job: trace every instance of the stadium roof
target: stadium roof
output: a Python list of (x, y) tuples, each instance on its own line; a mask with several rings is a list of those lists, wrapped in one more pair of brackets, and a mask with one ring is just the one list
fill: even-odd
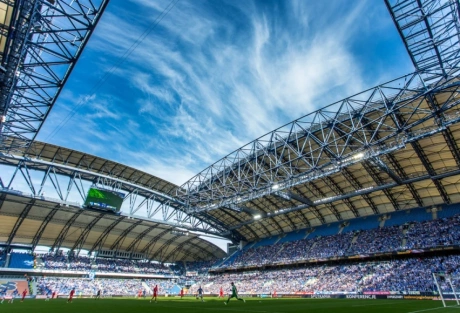
[(199, 217), (204, 212), (250, 241), (283, 233), (349, 219), (420, 207), (428, 207), (459, 202), (460, 154), (458, 147), (459, 140), (460, 102), (459, 91), (460, 57), (458, 1), (445, 1), (385, 0), (386, 4), (417, 71), (330, 105), (283, 126), (253, 141), (210, 166), (185, 183), (177, 196), (187, 204), (189, 213)]
[(92, 211), (35, 198), (26, 197), (12, 193), (2, 193), (0, 197), (0, 242), (22, 244), (34, 247), (38, 245), (48, 246), (57, 249), (61, 247), (69, 248), (77, 251), (81, 249), (92, 251), (98, 251), (99, 249), (138, 253), (142, 254), (147, 258), (163, 262), (202, 260), (207, 260), (225, 257), (224, 251), (208, 241), (201, 238), (196, 234), (180, 230), (173, 226), (167, 224), (101, 212)]
[[(22, 146), (13, 154), (38, 159), (56, 164), (64, 165), (76, 169), (80, 169), (101, 175), (108, 175), (115, 178), (119, 178), (132, 183), (161, 193), (167, 195), (174, 195), (178, 186), (162, 179), (147, 173), (119, 163), (102, 158), (86, 153), (54, 145), (37, 141), (33, 141), (28, 147)], [(9, 136), (5, 141), (6, 145), (12, 145), (21, 146), (21, 145), (13, 143), (18, 140)]]
[[(124, 182), (124, 190), (145, 192), (146, 200), (152, 194), (156, 201), (170, 205), (180, 214), (189, 214), (188, 220), (204, 221), (213, 227), (212, 232), (234, 239), (254, 240), (335, 222), (421, 207), (437, 208), (441, 205), (460, 202), (460, 108), (459, 55), (457, 1), (436, 1), (396, 0), (386, 2), (417, 71), (340, 101), (289, 123), (253, 141), (207, 168), (180, 187), (132, 168), (80, 152), (35, 141), (31, 146), (6, 140), (7, 146), (20, 147), (10, 155), (0, 155), (1, 164), (28, 167), (47, 172), (51, 164), (59, 167), (59, 175), (73, 177), (72, 170), (78, 169), (88, 172), (87, 180), (104, 176)], [(96, 249), (99, 244), (106, 248), (145, 253), (151, 258), (166, 261), (221, 257), (224, 253), (211, 244), (193, 235), (186, 237), (170, 233), (174, 226), (152, 220), (132, 219), (68, 207), (48, 201), (3, 192), (0, 241), (57, 246), (61, 245), (76, 249)]]
[(460, 137), (459, 82), (456, 75), (447, 81), (442, 77), (432, 86), (423, 85), (418, 75), (403, 78), (347, 99), (331, 108), (324, 108), (264, 136), (238, 150), (198, 175), (183, 187), (189, 191), (181, 195), (183, 201), (190, 203), (190, 211), (198, 217), (203, 211), (221, 221), (248, 240), (252, 240), (338, 221), (420, 207), (426, 207), (460, 202), (460, 152), (458, 148)]

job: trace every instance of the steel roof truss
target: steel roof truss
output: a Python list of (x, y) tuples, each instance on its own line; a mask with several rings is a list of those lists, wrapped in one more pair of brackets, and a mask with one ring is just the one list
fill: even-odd
[(144, 237), (146, 236), (153, 230), (159, 226), (159, 224), (156, 224), (149, 227), (139, 234), (129, 245), (126, 250), (128, 252), (133, 251), (137, 249), (137, 247)]
[(96, 217), (87, 225), (78, 238), (71, 249), (71, 251), (73, 251), (77, 250), (76, 256), (77, 254), (78, 256), (89, 234), (95, 225), (100, 221), (103, 216), (104, 218), (105, 213), (101, 213)]
[(7, 74), (10, 78), (1, 90), (2, 100), (0, 107), (1, 115), (7, 115), (7, 121), (2, 124), (3, 136), (11, 136), (23, 139), (20, 141), (10, 141), (11, 146), (6, 146), (3, 140), (0, 148), (5, 151), (9, 151), (29, 146), (48, 115), (84, 48), (109, 0), (99, 0), (96, 6), (91, 0), (61, 0), (56, 2), (24, 0), (22, 4), (21, 13), (16, 21), (11, 22), (17, 27), (11, 51), (9, 60), (7, 70)]
[(32, 246), (31, 250), (34, 251), (40, 240), (49, 222), (53, 219), (54, 215), (58, 212), (61, 206), (58, 204), (48, 213), (43, 221), (40, 226), (32, 241)]
[(133, 223), (121, 233), (118, 237), (114, 242), (110, 248), (110, 250), (115, 250), (115, 248), (118, 252), (120, 245), (121, 247), (122, 243), (127, 235), (139, 225), (144, 221), (140, 220), (139, 220), (134, 223)]
[(35, 202), (35, 199), (31, 199), (29, 203), (25, 206), (12, 229), (7, 240), (6, 244), (9, 248), (18, 230), (27, 216), (30, 210), (33, 206)]
[(83, 211), (83, 210), (76, 212), (70, 219), (69, 219), (61, 230), (55, 241), (52, 246), (51, 249), (52, 250), (57, 254), (61, 246), (65, 239), (70, 228), (74, 223), (75, 221), (80, 215)]
[[(243, 202), (269, 194), (273, 183), (283, 183), (288, 188), (314, 179), (319, 175), (325, 176), (333, 173), (331, 166), (343, 167), (353, 163), (353, 155), (360, 151), (373, 151), (369, 154), (365, 154), (365, 158), (375, 157), (393, 151), (418, 138), (441, 131), (433, 127), (410, 133), (409, 130), (433, 118), (434, 112), (421, 106), (427, 94), (436, 93), (448, 88), (458, 90), (458, 84), (452, 76), (447, 79), (439, 77), (433, 85), (426, 85), (417, 72), (341, 101), (339, 110), (331, 110), (327, 107), (293, 122), (258, 139), (223, 159), (199, 174), (182, 186), (187, 191), (185, 195), (178, 193), (190, 211), (215, 209), (230, 203), (238, 204), (241, 197)], [(296, 163), (301, 159), (305, 166), (314, 165), (301, 174), (291, 175)], [(299, 136), (308, 143), (302, 145), (306, 150), (301, 151), (292, 146), (292, 142), (299, 144)], [(452, 101), (440, 108), (441, 113), (460, 103)], [(236, 172), (240, 176), (233, 176), (233, 184), (228, 181), (230, 172)], [(383, 151), (377, 152), (371, 147), (385, 147)], [(398, 117), (399, 113), (405, 116), (403, 120)], [(324, 157), (325, 152), (329, 153), (330, 157)], [(236, 160), (228, 166), (231, 159)], [(300, 133), (300, 126), (305, 130)], [(233, 189), (226, 189), (230, 184)], [(244, 186), (249, 183), (250, 189)], [(235, 185), (238, 189), (235, 193)], [(341, 133), (339, 137), (336, 132)], [(265, 182), (259, 180), (263, 178)]]
[[(433, 168), (425, 153), (418, 142), (416, 141), (415, 141), (411, 143), (414, 150), (424, 166), (430, 176), (432, 177), (436, 176), (436, 173)], [(446, 204), (450, 204), (451, 202), (446, 190), (445, 189), (440, 180), (436, 179), (432, 179), (436, 187), (443, 200)]]
[[(382, 186), (383, 182), (382, 181), (378, 175), (378, 173), (374, 168), (370, 162), (364, 162), (363, 165), (370, 176), (373, 179), (377, 186)], [(399, 204), (396, 200), (393, 195), (389, 190), (389, 188), (386, 188), (382, 190), (393, 206), (395, 210), (395, 211), (400, 210), (400, 208)]]
[(97, 251), (100, 251), (102, 247), (102, 246), (110, 232), (122, 221), (126, 218), (122, 216), (121, 216), (110, 224), (109, 226), (105, 228), (103, 232), (98, 238), (88, 252), (91, 253), (97, 249)]
[[(363, 186), (356, 178), (348, 169), (349, 168), (344, 168), (343, 170), (342, 168), (342, 173), (347, 180), (348, 181), (349, 181), (355, 190), (359, 190), (363, 189)], [(374, 214), (380, 214), (380, 213), (377, 207), (372, 199), (369, 195), (366, 194), (362, 195), (362, 196), (371, 209), (373, 210)]]

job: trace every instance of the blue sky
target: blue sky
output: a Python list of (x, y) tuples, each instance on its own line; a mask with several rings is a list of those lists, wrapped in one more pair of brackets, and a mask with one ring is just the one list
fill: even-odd
[[(206, 167), (250, 141), (286, 123), (326, 105), (412, 71), (413, 67), (383, 1), (336, 0), (326, 1), (289, 0), (267, 1), (180, 0), (155, 28), (151, 27), (163, 10), (170, 4), (170, 0), (112, 0), (39, 135), (40, 140), (82, 151), (129, 165), (180, 185)], [(146, 30), (151, 31), (139, 42)]]

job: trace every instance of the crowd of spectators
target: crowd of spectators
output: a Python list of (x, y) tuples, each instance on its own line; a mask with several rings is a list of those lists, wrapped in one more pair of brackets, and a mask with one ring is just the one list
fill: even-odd
[(99, 258), (92, 258), (84, 256), (70, 256), (50, 254), (44, 254), (36, 257), (43, 268), (54, 270), (64, 270), (85, 271), (87, 272), (93, 270), (100, 272), (119, 273), (131, 273), (154, 274), (166, 274), (164, 275), (172, 274), (170, 268), (159, 263), (147, 261), (123, 259)]
[(185, 274), (185, 267), (183, 262), (178, 262), (174, 264), (171, 264), (169, 267), (173, 273), (175, 275), (176, 275), (180, 276)]
[(135, 270), (140, 273), (151, 274), (163, 274), (168, 275), (172, 274), (172, 272), (170, 268), (160, 263), (145, 261), (135, 261)]
[[(451, 246), (460, 242), (460, 214), (452, 217), (367, 230), (344, 232), (329, 236), (314, 236), (314, 232), (304, 239), (245, 249), (234, 258), (231, 264), (224, 263), (224, 267), (258, 267), (258, 270), (235, 273), (211, 274), (207, 272), (216, 261), (202, 262), (180, 262), (171, 267), (155, 262), (123, 259), (79, 257), (47, 254), (39, 257), (44, 267), (50, 269), (57, 269), (108, 272), (170, 274), (184, 275), (188, 272), (197, 272), (196, 283), (189, 289), (194, 294), (201, 285), (206, 293), (219, 293), (220, 288), (230, 289), (230, 282), (236, 282), (240, 293), (269, 293), (275, 291), (279, 293), (315, 293), (401, 291), (435, 291), (432, 272), (446, 272), (460, 276), (460, 255), (422, 257), (411, 257), (386, 261), (346, 262), (337, 261), (331, 263), (303, 265), (294, 269), (290, 268), (262, 270), (263, 265), (283, 263), (287, 264), (305, 260), (313, 260), (387, 252), (430, 248), (440, 246)], [(100, 289), (106, 295), (133, 295), (142, 290), (149, 291), (148, 286), (160, 283), (160, 290), (168, 292), (175, 284), (173, 280), (151, 281), (144, 281), (133, 279), (118, 279), (44, 278), (38, 282), (38, 290), (42, 295), (56, 290), (59, 294), (67, 294), (72, 288), (85, 295), (94, 294)], [(443, 283), (443, 289), (448, 287)]]
[(121, 295), (126, 296), (130, 295), (134, 296), (140, 292), (146, 291), (146, 294), (151, 295), (154, 286), (158, 284), (160, 293), (170, 293), (170, 290), (175, 286), (175, 282), (171, 280), (151, 280), (129, 279), (99, 279), (77, 278), (68, 278), (48, 277), (37, 280), (37, 295), (47, 295), (55, 292), (59, 295), (68, 295), (71, 290), (75, 288), (76, 295), (83, 295), (87, 296), (96, 294), (99, 289), (103, 296)]
[(103, 272), (122, 273), (132, 273), (136, 272), (136, 270), (135, 265), (133, 261), (128, 259), (117, 259), (101, 258), (97, 258), (95, 261), (97, 271)]
[(356, 241), (351, 245), (348, 254), (366, 254), (393, 251), (400, 249), (402, 243), (403, 237), (403, 226), (393, 226), (391, 227), (386, 227), (368, 230), (360, 231), (357, 235)]
[(259, 246), (255, 248), (250, 248), (244, 253), (239, 254), (235, 259), (232, 266), (236, 267), (243, 266), (259, 266), (267, 264), (272, 262), (277, 254), (280, 250), (280, 245), (276, 245), (264, 246)]
[(210, 260), (212, 261), (202, 261), (186, 262), (186, 271), (189, 272), (194, 272), (200, 275), (208, 273), (209, 269), (217, 262), (214, 260)]
[(307, 257), (309, 259), (320, 259), (334, 257), (340, 257), (345, 255), (351, 243), (355, 233), (346, 233), (344, 234), (338, 234), (330, 236), (318, 237), (312, 247), (308, 252)]
[[(294, 269), (268, 270), (201, 276), (197, 282), (190, 289), (190, 293), (196, 293), (198, 286), (204, 286), (205, 292), (218, 294), (221, 287), (228, 291), (231, 282), (236, 282), (240, 293), (250, 293), (254, 294), (275, 292), (280, 293), (327, 293), (385, 291), (407, 292), (412, 291), (436, 291), (432, 274), (434, 272), (444, 272), (460, 275), (460, 256), (456, 255), (432, 257), (400, 259), (383, 262), (364, 262), (340, 264), (332, 264), (312, 265)], [(448, 290), (447, 286), (443, 284), (444, 290)]]
[(388, 253), (401, 250), (420, 249), (458, 244), (460, 240), (460, 214), (455, 216), (422, 222), (416, 222), (398, 226), (394, 226), (342, 233), (328, 236), (320, 236), (314, 237), (314, 232), (306, 239), (274, 244), (267, 246), (260, 246), (241, 250), (234, 258), (222, 263), (219, 267), (226, 268), (251, 267), (282, 263), (286, 264), (298, 262), (304, 260), (314, 260), (356, 255), (380, 253)]
[(455, 215), (454, 217), (444, 218), (416, 223), (413, 223), (407, 232), (406, 236), (407, 240), (404, 248), (409, 249), (452, 245), (457, 243), (458, 244), (460, 240), (460, 215)]
[(46, 254), (39, 256), (36, 257), (42, 261), (38, 263), (47, 269), (60, 270), (66, 270), (70, 267), (67, 261), (67, 257), (63, 255)]

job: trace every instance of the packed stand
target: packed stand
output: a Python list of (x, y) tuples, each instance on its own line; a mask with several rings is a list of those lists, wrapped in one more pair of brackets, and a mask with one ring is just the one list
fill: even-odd
[(80, 256), (76, 257), (74, 256), (70, 256), (69, 259), (68, 266), (69, 264), (69, 269), (73, 271), (87, 271), (91, 270), (92, 266), (92, 263), (90, 258), (85, 256)]
[(348, 249), (354, 236), (354, 233), (348, 233), (344, 234), (338, 234), (330, 236), (318, 237), (311, 249), (308, 252), (308, 259), (313, 259), (334, 257), (338, 257), (346, 255)]
[(203, 261), (187, 262), (186, 265), (186, 271), (189, 272), (195, 272), (199, 275), (205, 274), (208, 273), (209, 269), (217, 262), (214, 260), (210, 260), (212, 261)]
[(456, 215), (453, 217), (439, 219), (416, 223), (412, 223), (406, 234), (406, 242), (405, 249), (412, 249), (442, 246), (447, 246), (460, 243), (460, 215)]
[[(135, 296), (140, 291), (146, 290), (146, 294), (151, 294), (154, 285), (158, 285), (159, 287), (160, 293), (168, 293), (175, 285), (173, 281), (169, 280), (149, 280), (143, 281), (139, 279), (96, 279), (74, 278), (65, 278), (48, 277), (42, 278), (37, 282), (37, 295), (47, 295), (55, 292), (59, 295), (68, 295), (70, 291), (74, 288), (77, 295), (96, 295), (97, 291), (101, 290), (103, 296), (121, 295), (126, 296)], [(151, 290), (147, 290), (146, 286), (150, 289)]]
[(172, 264), (170, 265), (170, 269), (174, 275), (181, 276), (181, 275), (185, 275), (185, 267), (183, 263), (184, 262), (178, 262), (174, 264)]
[(40, 256), (41, 261), (42, 259), (42, 264), (45, 269), (54, 270), (65, 270), (69, 269), (69, 265), (67, 259), (67, 257), (63, 255), (56, 255), (51, 253), (49, 254), (45, 254)]
[[(226, 273), (219, 275), (202, 276), (190, 289), (190, 293), (196, 293), (198, 286), (202, 286), (206, 293), (218, 294), (221, 287), (227, 291), (230, 287), (230, 282), (235, 282), (240, 293), (253, 294), (276, 292), (280, 294), (285, 293), (354, 293), (376, 291), (388, 292), (393, 291), (436, 291), (431, 272), (445, 272), (460, 275), (460, 256), (456, 255), (450, 256), (402, 259), (383, 262), (364, 262), (341, 264), (327, 264), (307, 266), (303, 268), (259, 271), (236, 273)], [(444, 291), (448, 291), (448, 286), (443, 285)]]
[(393, 226), (391, 227), (386, 227), (375, 229), (360, 231), (357, 236), (355, 243), (352, 244), (349, 251), (349, 254), (368, 254), (392, 251), (400, 250), (403, 240), (403, 232), (400, 226)]
[(169, 267), (166, 266), (160, 263), (151, 262), (147, 261), (136, 261), (135, 263), (137, 272), (147, 274), (156, 274), (171, 275), (172, 273)]
[(266, 246), (260, 246), (241, 251), (232, 262), (227, 262), (219, 267), (225, 268), (260, 266), (271, 264), (287, 264), (307, 260), (323, 259), (361, 254), (382, 253), (408, 249), (426, 248), (458, 244), (460, 240), (460, 214), (453, 217), (414, 223), (409, 225), (393, 226), (360, 231), (344, 233), (328, 236), (322, 236)]
[(95, 262), (97, 266), (97, 270), (101, 272), (120, 273), (135, 273), (136, 271), (134, 261), (127, 259), (117, 259), (101, 258), (97, 258)]
[(275, 262), (278, 263), (285, 263), (285, 264), (294, 262), (307, 259), (308, 255), (308, 252), (311, 248), (313, 241), (311, 240), (301, 239), (303, 240), (299, 240), (291, 242), (287, 242), (283, 244), (276, 258)]
[(235, 267), (244, 266), (260, 266), (266, 264), (272, 263), (274, 261), (274, 257), (279, 251), (282, 245), (276, 244), (268, 246), (259, 246), (255, 248), (250, 248), (236, 257), (234, 261), (231, 265)]

